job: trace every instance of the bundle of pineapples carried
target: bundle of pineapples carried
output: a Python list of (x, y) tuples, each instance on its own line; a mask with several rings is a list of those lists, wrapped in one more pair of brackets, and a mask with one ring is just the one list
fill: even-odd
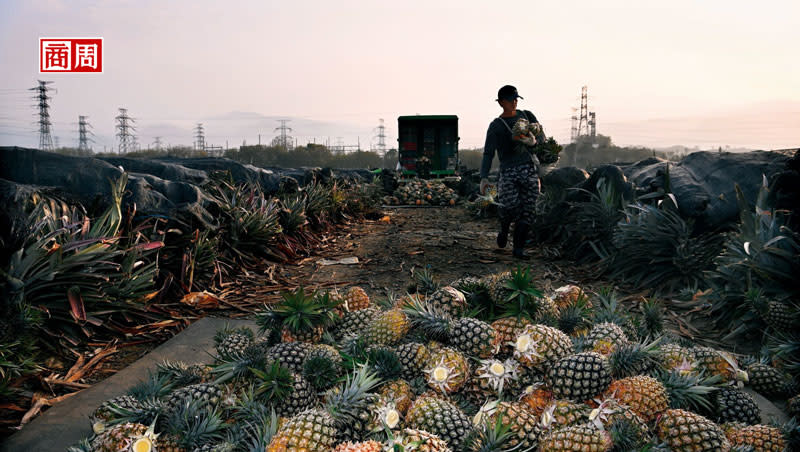
[(541, 164), (546, 165), (556, 163), (563, 148), (551, 137), (546, 140), (537, 140), (536, 137), (542, 135), (543, 137), (541, 124), (537, 123), (533, 123), (523, 118), (517, 120), (512, 129), (512, 140), (516, 142), (518, 146), (523, 146), (525, 151), (530, 152), (536, 156)]

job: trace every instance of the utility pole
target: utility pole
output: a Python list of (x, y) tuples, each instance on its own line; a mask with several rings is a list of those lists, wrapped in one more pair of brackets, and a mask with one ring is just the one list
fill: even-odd
[(385, 130), (384, 119), (379, 119), (380, 124), (377, 128), (377, 133), (376, 137), (378, 138), (378, 143), (376, 149), (380, 156), (384, 156), (386, 152), (386, 143), (385, 141), (386, 137)]
[(89, 141), (93, 141), (88, 136), (88, 128), (91, 127), (87, 120), (87, 116), (79, 116), (79, 144), (78, 148), (79, 152), (86, 153), (90, 152), (91, 150), (88, 145)]
[(136, 121), (128, 115), (126, 108), (119, 108), (120, 114), (115, 118), (117, 122), (116, 129), (118, 130), (117, 137), (119, 138), (118, 153), (123, 154), (136, 150), (136, 138), (133, 132), (135, 132), (135, 127), (130, 125)]
[(160, 135), (155, 137), (154, 145), (156, 150), (160, 150), (162, 144)]
[(28, 89), (35, 92), (33, 99), (38, 100), (39, 118), (39, 149), (45, 151), (51, 151), (54, 149), (51, 131), (51, 124), (49, 113), (49, 97), (47, 93), (51, 90), (47, 85), (54, 82), (38, 80), (39, 86)]
[(589, 135), (594, 139), (596, 136), (596, 113), (594, 112), (589, 112), (589, 123), (588, 121), (589, 129)]
[(292, 129), (285, 124), (291, 120), (285, 119), (281, 120), (277, 120), (281, 123), (281, 126), (273, 130), (280, 131), (280, 134), (276, 141), (277, 141), (276, 145), (283, 148), (287, 150), (292, 150), (292, 145), (293, 139), (287, 133), (287, 131), (292, 131)]
[(194, 145), (195, 151), (201, 151), (201, 152), (205, 150), (204, 129), (202, 123), (198, 123), (195, 129), (195, 141)]

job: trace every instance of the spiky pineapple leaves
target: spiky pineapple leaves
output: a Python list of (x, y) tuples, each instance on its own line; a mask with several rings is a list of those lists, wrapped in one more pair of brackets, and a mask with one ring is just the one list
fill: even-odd
[(542, 309), (542, 305), (537, 301), (543, 298), (543, 293), (535, 287), (532, 279), (530, 267), (517, 266), (510, 274), (510, 279), (505, 282), (504, 288), (506, 289), (504, 298), (501, 302), (503, 306), (501, 317), (507, 317), (526, 318), (532, 320), (543, 314)]
[(319, 327), (329, 327), (339, 318), (335, 311), (341, 302), (332, 297), (326, 292), (321, 294), (314, 292), (307, 294), (302, 286), (292, 291), (282, 293), (282, 299), (277, 305), (265, 305), (263, 310), (256, 313), (256, 322), (259, 326), (261, 333), (286, 328), (293, 333), (305, 333), (310, 332)]

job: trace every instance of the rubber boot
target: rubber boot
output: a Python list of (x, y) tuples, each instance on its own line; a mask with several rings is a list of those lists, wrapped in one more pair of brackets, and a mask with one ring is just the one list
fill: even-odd
[(498, 234), (497, 239), (497, 244), (499, 248), (505, 248), (507, 244), (509, 231), (511, 223), (512, 222), (503, 220), (501, 223), (501, 228)]
[(529, 227), (527, 224), (517, 224), (515, 227), (513, 239), (513, 256), (520, 259), (528, 259), (528, 256), (525, 254), (524, 249), (527, 239)]

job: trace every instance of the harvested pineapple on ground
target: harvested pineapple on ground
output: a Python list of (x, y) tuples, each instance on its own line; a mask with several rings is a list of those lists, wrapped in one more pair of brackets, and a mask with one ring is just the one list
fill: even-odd
[(450, 206), (455, 205), (459, 199), (458, 195), (455, 191), (439, 181), (432, 181), (416, 179), (411, 179), (397, 188), (393, 194), (384, 198), (385, 205), (419, 205)]
[[(745, 384), (766, 397), (794, 393), (784, 369), (775, 368), (765, 360), (745, 360), (723, 351), (657, 335), (663, 328), (654, 310), (640, 316), (624, 309), (611, 292), (589, 293), (570, 285), (545, 294), (535, 287), (529, 269), (520, 268), (479, 279), (465, 276), (449, 284), (433, 284), (433, 275), (425, 275), (427, 289), (400, 299), (372, 300), (358, 287), (336, 293), (308, 292), (301, 287), (285, 293), (277, 304), (267, 305), (256, 316), (259, 332), (243, 328), (223, 328), (215, 338), (217, 356), (212, 366), (162, 362), (147, 380), (101, 405), (91, 417), (95, 434), (71, 451), (181, 451), (194, 452), (239, 450), (328, 452), (332, 451), (614, 451), (645, 450), (660, 451), (797, 450), (799, 429), (762, 425), (760, 408), (742, 388)], [(798, 402), (794, 398), (788, 406), (796, 414)]]

